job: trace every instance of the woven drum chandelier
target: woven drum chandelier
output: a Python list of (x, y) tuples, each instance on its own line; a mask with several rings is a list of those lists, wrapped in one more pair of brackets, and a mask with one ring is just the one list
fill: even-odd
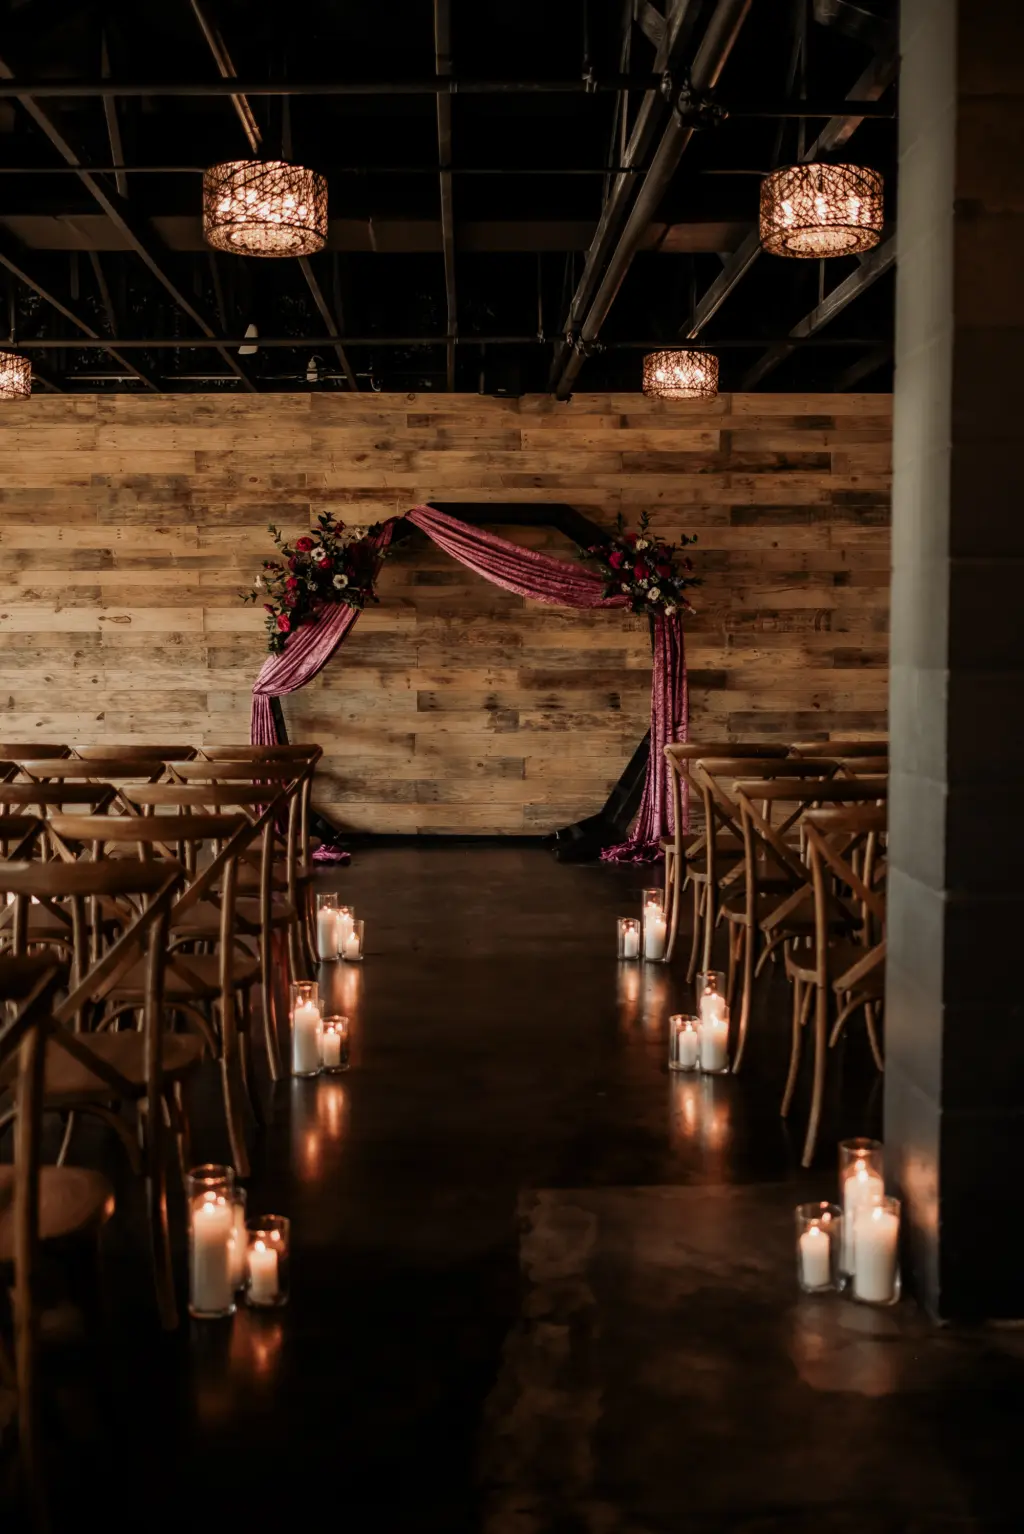
[(760, 199), (760, 235), (763, 248), (771, 254), (802, 258), (834, 257), (865, 252), (879, 243), (883, 226), (883, 178), (876, 171), (846, 164), (809, 163), (779, 168), (762, 181)]
[(314, 254), (325, 246), (327, 235), (327, 187), (325, 179), (314, 171), (282, 161), (249, 161), (224, 162), (206, 170), (203, 180), (203, 236), (212, 247), (231, 253), (264, 257), (299, 257)]
[(718, 394), (719, 363), (716, 356), (706, 352), (694, 350), (667, 350), (649, 354), (644, 357), (643, 376), (643, 393), (649, 397), (668, 399), (712, 398)]
[(30, 362), (27, 358), (11, 353), (0, 353), (0, 400), (30, 397), (32, 384), (32, 371)]

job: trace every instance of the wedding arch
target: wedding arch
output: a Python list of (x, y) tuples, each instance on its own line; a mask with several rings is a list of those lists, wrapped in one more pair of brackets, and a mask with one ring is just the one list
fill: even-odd
[[(596, 570), (518, 545), (433, 505), (420, 505), (379, 525), (366, 541), (373, 581), (389, 546), (408, 527), (419, 529), (447, 554), (491, 582), (530, 601), (573, 608), (622, 610), (632, 604), (626, 586), (610, 595), (606, 577)], [(679, 610), (651, 613), (652, 675), (649, 742), (642, 793), (633, 831), (620, 844), (603, 848), (602, 857), (616, 861), (649, 861), (659, 856), (661, 837), (672, 833), (672, 804), (664, 746), (687, 738), (688, 707), (682, 614)], [(357, 622), (361, 607), (334, 598), (284, 636), (279, 653), (269, 654), (252, 687), (251, 739), (254, 744), (275, 744), (283, 741), (283, 720), (275, 701), (304, 687), (325, 667)], [(609, 543), (610, 534), (567, 506), (560, 516), (536, 516), (527, 520), (552, 523), (587, 545)], [(509, 520), (510, 507), (497, 504), (484, 508), (489, 521)]]

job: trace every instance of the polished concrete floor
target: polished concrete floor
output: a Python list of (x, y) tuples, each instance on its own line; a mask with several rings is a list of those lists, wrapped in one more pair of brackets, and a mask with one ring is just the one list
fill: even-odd
[[(323, 967), (321, 982), (354, 1021), (353, 1068), (342, 1078), (284, 1082), (268, 1098), (269, 1127), (255, 1140), (249, 1209), (288, 1213), (293, 1223), (292, 1304), (276, 1314), (241, 1311), (230, 1323), (190, 1322), (166, 1338), (154, 1326), (136, 1193), (127, 1183), (103, 1250), (104, 1330), (77, 1360), (66, 1348), (51, 1423), (60, 1529), (80, 1526), (80, 1507), (107, 1492), (126, 1517), (156, 1530), (341, 1526), (355, 1534), (727, 1534), (912, 1534), (1021, 1528), (1024, 1343), (1014, 1332), (934, 1332), (908, 1301), (885, 1313), (797, 1294), (792, 1273), (792, 1206), (834, 1192), (834, 1139), (877, 1127), (881, 1096), (858, 1032), (837, 1052), (820, 1168), (798, 1171), (805, 1096), (790, 1127), (777, 1116), (787, 1045), (784, 983), (775, 976), (759, 998), (748, 1068), (741, 1078), (677, 1079), (665, 1072), (665, 1018), (690, 1002), (682, 970), (615, 964), (614, 916), (636, 910), (645, 870), (559, 866), (539, 848), (369, 849), (331, 880), (367, 921), (366, 964)], [(226, 1156), (212, 1078), (197, 1101), (196, 1160)]]

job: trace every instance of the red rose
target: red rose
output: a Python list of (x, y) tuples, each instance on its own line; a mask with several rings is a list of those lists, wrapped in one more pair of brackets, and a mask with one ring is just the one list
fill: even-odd
[(634, 567), (634, 577), (638, 580), (646, 576), (647, 574), (647, 568), (643, 563), (638, 561)]
[(612, 568), (617, 570), (621, 568), (624, 562), (625, 558), (623, 551), (619, 550), (615, 550), (609, 556), (609, 564)]
[(285, 585), (286, 589), (290, 591), (296, 590), (299, 586), (299, 582), (297, 578), (292, 576), (286, 580)]
[(666, 563), (658, 563), (655, 568), (658, 576), (665, 578), (671, 575), (671, 566)]
[(291, 625), (290, 618), (282, 614), (277, 619), (277, 627), (279, 631), (286, 633), (290, 631)]
[(635, 532), (629, 532), (624, 535), (624, 542), (631, 544), (635, 544), (638, 536)]
[(302, 552), (309, 552), (313, 547), (313, 540), (309, 537), (302, 537), (297, 540), (295, 546), (296, 550)]
[(331, 568), (332, 562), (329, 557), (325, 557), (317, 562), (318, 566), (321, 570), (328, 570)]

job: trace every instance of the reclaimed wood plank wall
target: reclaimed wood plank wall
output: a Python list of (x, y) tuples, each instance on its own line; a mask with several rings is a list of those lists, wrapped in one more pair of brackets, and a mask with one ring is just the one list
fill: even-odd
[[(362, 524), (425, 502), (567, 501), (603, 523), (649, 508), (661, 533), (698, 533), (699, 613), (689, 626), (691, 736), (824, 737), (886, 727), (891, 399), (882, 395), (724, 395), (711, 402), (652, 402), (637, 394), (508, 400), (475, 396), (306, 394), (263, 396), (39, 396), (0, 411), (0, 693), (3, 737), (93, 743), (176, 739), (208, 742), (248, 740), (249, 688), (263, 657), (262, 615), (237, 600), (269, 551), (268, 521), (295, 535), (323, 508)], [(649, 655), (645, 623), (626, 615), (565, 612), (525, 604), (462, 569), (417, 535), (385, 565), (378, 607), (364, 614), (344, 651), (311, 687), (285, 703), (291, 734), (326, 745), (318, 800), (341, 824), (374, 831), (541, 833), (597, 810), (648, 724)], [(509, 536), (569, 557), (573, 551), (555, 532), (515, 530)]]

